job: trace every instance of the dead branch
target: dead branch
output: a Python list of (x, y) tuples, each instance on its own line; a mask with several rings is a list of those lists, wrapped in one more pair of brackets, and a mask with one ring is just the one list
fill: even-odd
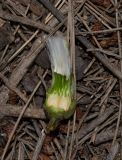
[(82, 138), (86, 135), (96, 127), (106, 120), (114, 111), (114, 110), (112, 107), (111, 110), (109, 109), (106, 110), (105, 113), (102, 114), (97, 118), (87, 125), (85, 126), (87, 127), (82, 127), (79, 132), (78, 134), (79, 136), (78, 137)]
[[(122, 75), (121, 70), (120, 72), (117, 68), (116, 69), (114, 65), (113, 67), (111, 64), (105, 55), (104, 55), (99, 52), (91, 52), (91, 54), (97, 58), (107, 69), (109, 69), (110, 72), (119, 79), (122, 80)], [(91, 42), (87, 40), (84, 36), (77, 36), (78, 40), (88, 49), (94, 48), (94, 47)], [(88, 53), (90, 54), (89, 51)]]
[(39, 22), (39, 23), (35, 21), (28, 19), (30, 18), (24, 17), (19, 16), (6, 13), (7, 12), (0, 11), (0, 18), (4, 19), (5, 20), (11, 21), (25, 25), (40, 29), (44, 31), (49, 33), (50, 29), (49, 27)]
[[(96, 145), (98, 145), (102, 143), (107, 142), (113, 139), (114, 135), (114, 133), (113, 129), (109, 129), (111, 130), (104, 131), (96, 135), (96, 137), (94, 143)], [(121, 135), (120, 129), (117, 135), (117, 137), (120, 137)]]
[(11, 77), (10, 77), (9, 81), (12, 85), (13, 86), (19, 85), (18, 84), (21, 80), (27, 71), (29, 66), (30, 66), (38, 54), (41, 50), (43, 48), (39, 47), (42, 45), (41, 42), (40, 38), (39, 38), (36, 40), (35, 41), (32, 47), (31, 48), (30, 52), (29, 53), (25, 58), (24, 56), (20, 63), (17, 67), (12, 73)]
[[(4, 115), (2, 116), (7, 116), (11, 117), (10, 116), (14, 117), (18, 117), (20, 114), (23, 108), (23, 106), (12, 105), (8, 104), (4, 105), (5, 104), (1, 104), (0, 107), (0, 114)], [(41, 119), (45, 119), (45, 115), (44, 110), (40, 107), (41, 108), (33, 107), (28, 107), (23, 116), (24, 118), (28, 118)]]

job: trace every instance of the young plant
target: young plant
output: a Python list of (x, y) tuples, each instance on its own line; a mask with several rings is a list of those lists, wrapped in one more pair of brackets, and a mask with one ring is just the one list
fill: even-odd
[(65, 39), (61, 37), (52, 37), (48, 40), (47, 44), (49, 51), (49, 55), (51, 63), (52, 75), (52, 82), (51, 86), (47, 92), (46, 96), (45, 109), (50, 119), (48, 126), (48, 131), (51, 131), (55, 129), (61, 120), (69, 118), (73, 113), (75, 109), (75, 102), (74, 97), (75, 85), (72, 72), (72, 65), (69, 52), (68, 45)]

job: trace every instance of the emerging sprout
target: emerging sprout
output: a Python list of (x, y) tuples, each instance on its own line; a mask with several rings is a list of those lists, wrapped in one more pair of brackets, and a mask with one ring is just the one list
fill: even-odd
[(45, 109), (48, 114), (50, 121), (48, 127), (48, 131), (50, 131), (54, 130), (57, 126), (60, 120), (66, 119), (70, 117), (73, 113), (75, 109), (74, 92), (75, 87), (74, 84), (75, 84), (73, 79), (72, 72), (72, 66), (70, 58), (68, 46), (66, 42), (66, 40), (61, 37), (52, 37), (48, 39), (47, 45), (49, 49), (49, 55), (51, 63), (52, 75), (52, 82), (51, 87), (48, 91), (46, 95)]

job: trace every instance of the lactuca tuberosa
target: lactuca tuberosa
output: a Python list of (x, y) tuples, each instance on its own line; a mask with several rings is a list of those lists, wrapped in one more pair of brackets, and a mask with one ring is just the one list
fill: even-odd
[(48, 114), (50, 121), (48, 125), (48, 130), (51, 131), (55, 129), (61, 120), (69, 118), (73, 113), (75, 109), (75, 102), (74, 97), (75, 85), (72, 73), (72, 66), (69, 51), (68, 46), (65, 39), (61, 37), (52, 37), (48, 40), (47, 44), (49, 51), (49, 55), (51, 63), (52, 75), (52, 82), (51, 86), (48, 90), (46, 94), (45, 109)]

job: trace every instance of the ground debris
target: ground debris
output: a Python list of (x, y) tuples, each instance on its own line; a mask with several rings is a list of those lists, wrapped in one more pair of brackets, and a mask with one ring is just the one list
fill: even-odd
[[(122, 5), (121, 1), (101, 0), (93, 0), (89, 1), (81, 0), (72, 1), (60, 0), (0, 0), (0, 154), (1, 160), (17, 159), (21, 160), (25, 159), (34, 160), (78, 160), (82, 159), (95, 160), (119, 160), (122, 154), (121, 147), (122, 136), (121, 125), (121, 115), (122, 107), (121, 103), (122, 95), (122, 66), (121, 62), (122, 56), (122, 47), (121, 49), (122, 37), (121, 33), (122, 27), (121, 18), (122, 9)], [(48, 134), (46, 128), (49, 120), (43, 108), (45, 104), (46, 89), (50, 86), (52, 77), (50, 59), (46, 43), (48, 38), (53, 35), (59, 35), (65, 37), (69, 44), (73, 66), (74, 79), (76, 77), (76, 112), (70, 119), (61, 121), (55, 131)]]
[(10, 27), (11, 27), (9, 23), (5, 23), (5, 25), (4, 23), (2, 27), (0, 27), (0, 50), (1, 50), (7, 45), (13, 42), (14, 40), (14, 36), (12, 32)]

